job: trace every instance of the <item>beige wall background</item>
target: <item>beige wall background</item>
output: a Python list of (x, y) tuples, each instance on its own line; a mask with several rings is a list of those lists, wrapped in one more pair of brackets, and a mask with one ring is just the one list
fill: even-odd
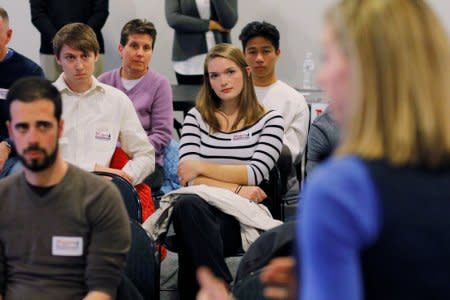
[[(282, 56), (277, 67), (278, 77), (294, 86), (300, 86), (302, 79), (302, 64), (307, 51), (313, 52), (316, 65), (319, 61), (319, 42), (323, 11), (335, 0), (278, 0), (239, 0), (239, 20), (232, 33), (233, 44), (240, 46), (238, 36), (241, 29), (246, 23), (255, 20), (265, 20), (274, 24), (278, 27), (281, 33), (281, 46)], [(110, 14), (107, 22), (103, 30), (106, 44), (106, 70), (112, 69), (120, 64), (120, 59), (117, 53), (120, 29), (126, 21), (135, 17), (146, 18), (154, 23), (158, 31), (158, 35), (151, 67), (168, 77), (172, 83), (176, 83), (171, 64), (171, 48), (173, 33), (172, 29), (167, 25), (164, 14), (164, 0), (110, 0), (109, 10)], [(0, 5), (8, 11), (14, 33), (10, 46), (39, 63), (39, 33), (31, 23), (29, 4), (28, 0), (0, 0)], [(450, 0), (428, 0), (444, 22), (448, 32), (450, 33)]]

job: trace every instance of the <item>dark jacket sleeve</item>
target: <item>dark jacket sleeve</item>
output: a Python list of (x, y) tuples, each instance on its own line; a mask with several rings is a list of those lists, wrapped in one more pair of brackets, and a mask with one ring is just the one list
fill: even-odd
[(48, 13), (47, 0), (30, 0), (31, 16), (31, 20), (33, 24), (41, 34), (46, 40), (51, 40), (56, 33), (57, 29), (52, 22), (49, 17)]
[(109, 1), (107, 0), (96, 0), (93, 4), (93, 9), (92, 14), (89, 18), (86, 23), (94, 29), (94, 31), (100, 31), (104, 25), (106, 21), (109, 14), (109, 10), (108, 9), (109, 5)]
[(33, 74), (30, 76), (35, 76), (44, 78), (45, 77), (44, 73), (42, 69), (39, 65), (35, 65), (35, 66), (31, 72)]
[(4, 300), (4, 298), (6, 287), (6, 263), (3, 244), (0, 244), (0, 295), (2, 295)]
[(312, 124), (310, 130), (308, 137), (307, 148), (307, 154), (306, 171), (308, 175), (317, 164), (331, 156), (333, 152), (337, 146), (339, 141), (339, 131), (336, 125), (331, 116), (329, 109), (328, 109), (320, 115)]
[(237, 4), (237, 0), (211, 0), (215, 10), (215, 16), (217, 17), (217, 21), (226, 29), (232, 29), (236, 24), (238, 20)]
[(198, 14), (196, 7), (195, 0), (192, 0), (192, 5), (181, 8), (180, 0), (165, 0), (165, 9), (166, 19), (170, 27), (177, 31), (182, 32), (207, 32), (209, 29), (209, 20), (201, 19)]
[(308, 142), (306, 168), (306, 174), (310, 174), (310, 173), (316, 166), (320, 162), (328, 156), (332, 150), (330, 149), (331, 147), (326, 135), (316, 124), (312, 124), (308, 137)]

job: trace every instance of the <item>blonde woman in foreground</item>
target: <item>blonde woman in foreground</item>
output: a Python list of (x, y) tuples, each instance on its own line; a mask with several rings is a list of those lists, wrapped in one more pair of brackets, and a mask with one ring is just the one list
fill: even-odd
[(301, 298), (310, 300), (397, 299), (448, 299), (450, 292), (450, 64), (449, 37), (425, 0), (343, 0), (330, 9), (326, 15), (322, 39), (324, 58), (318, 80), (331, 100), (332, 111), (343, 132), (343, 139), (335, 157), (319, 168), (311, 178), (305, 191), (304, 206), (299, 216), (298, 235), (301, 247)]

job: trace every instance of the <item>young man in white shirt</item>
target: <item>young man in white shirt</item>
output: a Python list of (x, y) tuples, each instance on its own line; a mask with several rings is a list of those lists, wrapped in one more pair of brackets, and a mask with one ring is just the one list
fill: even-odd
[[(69, 162), (89, 171), (106, 171), (118, 174), (126, 179), (134, 185), (143, 181), (155, 169), (155, 150), (149, 142), (146, 134), (139, 120), (131, 100), (122, 92), (115, 88), (99, 82), (93, 75), (95, 66), (99, 53), (99, 46), (94, 31), (87, 25), (80, 23), (73, 23), (64, 26), (58, 31), (53, 40), (54, 53), (58, 64), (62, 66), (63, 72), (54, 84), (62, 95), (63, 105), (63, 116), (65, 120), (65, 130), (60, 140), (60, 144), (63, 158)], [(121, 170), (108, 168), (118, 142), (130, 159)]]
[[(277, 110), (283, 117), (285, 122), (283, 143), (289, 151), (292, 158), (292, 164), (296, 165), (300, 163), (304, 152), (307, 139), (309, 120), (309, 112), (307, 104), (303, 96), (293, 88), (276, 78), (275, 67), (281, 52), (279, 46), (280, 34), (276, 27), (269, 23), (256, 21), (248, 24), (242, 29), (239, 38), (241, 40), (244, 53), (247, 63), (250, 67), (257, 97), (266, 108)], [(292, 187), (296, 181), (294, 176), (291, 174), (287, 188)]]

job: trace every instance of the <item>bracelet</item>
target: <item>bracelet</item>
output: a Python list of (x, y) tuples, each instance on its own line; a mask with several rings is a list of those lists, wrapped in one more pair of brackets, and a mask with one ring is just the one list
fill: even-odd
[(242, 185), (238, 185), (235, 191), (236, 194), (240, 194), (239, 193), (242, 188)]

